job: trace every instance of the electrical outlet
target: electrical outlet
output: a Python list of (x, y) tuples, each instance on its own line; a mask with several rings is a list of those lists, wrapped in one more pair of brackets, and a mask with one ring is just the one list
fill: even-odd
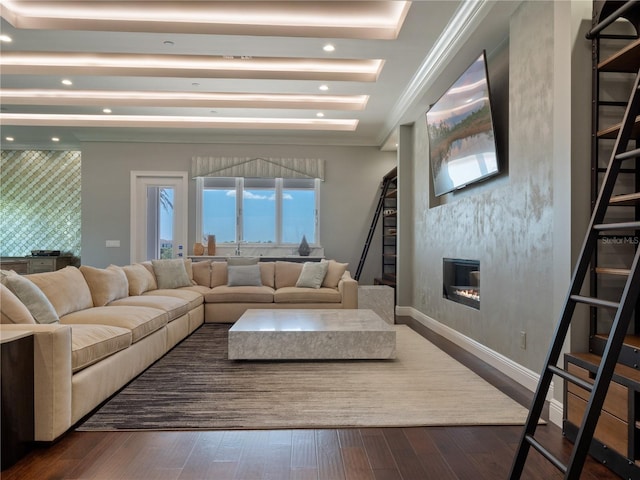
[(110, 248), (119, 247), (120, 247), (120, 241), (118, 240), (106, 240), (106, 247)]
[(525, 331), (521, 331), (520, 334), (520, 348), (522, 349), (526, 349), (526, 333)]

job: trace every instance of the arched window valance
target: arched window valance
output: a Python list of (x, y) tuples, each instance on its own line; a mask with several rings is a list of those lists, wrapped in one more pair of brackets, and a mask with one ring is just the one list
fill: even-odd
[(267, 158), (259, 157), (255, 158), (241, 157), (192, 157), (192, 177), (233, 177), (256, 178), (318, 178), (324, 181), (324, 160), (320, 159), (296, 158)]

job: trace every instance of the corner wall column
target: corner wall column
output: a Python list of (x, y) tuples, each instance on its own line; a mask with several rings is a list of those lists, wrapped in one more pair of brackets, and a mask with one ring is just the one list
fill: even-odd
[(413, 168), (413, 125), (401, 125), (399, 129), (399, 138), (397, 154), (398, 170), (398, 191), (397, 204), (398, 208), (397, 221), (397, 248), (396, 273), (397, 277), (396, 292), (396, 302), (398, 306), (413, 307), (412, 288), (414, 249), (413, 237), (414, 239), (413, 222), (414, 215), (413, 208), (414, 175)]

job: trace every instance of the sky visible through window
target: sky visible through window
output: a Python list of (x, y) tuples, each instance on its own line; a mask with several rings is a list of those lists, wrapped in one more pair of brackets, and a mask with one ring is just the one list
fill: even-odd
[[(306, 189), (285, 189), (283, 190), (282, 221), (282, 243), (299, 244), (304, 234), (311, 244), (315, 238), (315, 191)], [(276, 238), (276, 226), (275, 193), (273, 189), (244, 189), (244, 241), (251, 243), (274, 243)], [(203, 231), (204, 237), (210, 234), (216, 235), (216, 243), (236, 243), (236, 191), (232, 189), (203, 189)], [(172, 222), (173, 210), (165, 205), (161, 209), (161, 240), (172, 240)], [(167, 197), (173, 204), (173, 189), (166, 189)]]

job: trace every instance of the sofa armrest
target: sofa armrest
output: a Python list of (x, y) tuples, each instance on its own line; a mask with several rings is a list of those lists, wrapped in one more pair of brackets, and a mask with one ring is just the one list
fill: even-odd
[(72, 378), (72, 354), (71, 329), (68, 325), (52, 324), (1, 324), (0, 329), (9, 331), (14, 330), (34, 332), (34, 440), (39, 441), (52, 441), (70, 428), (71, 424)]
[(342, 300), (342, 308), (347, 309), (358, 309), (358, 281), (352, 278), (349, 271), (346, 270), (338, 284), (338, 289), (341, 294)]

